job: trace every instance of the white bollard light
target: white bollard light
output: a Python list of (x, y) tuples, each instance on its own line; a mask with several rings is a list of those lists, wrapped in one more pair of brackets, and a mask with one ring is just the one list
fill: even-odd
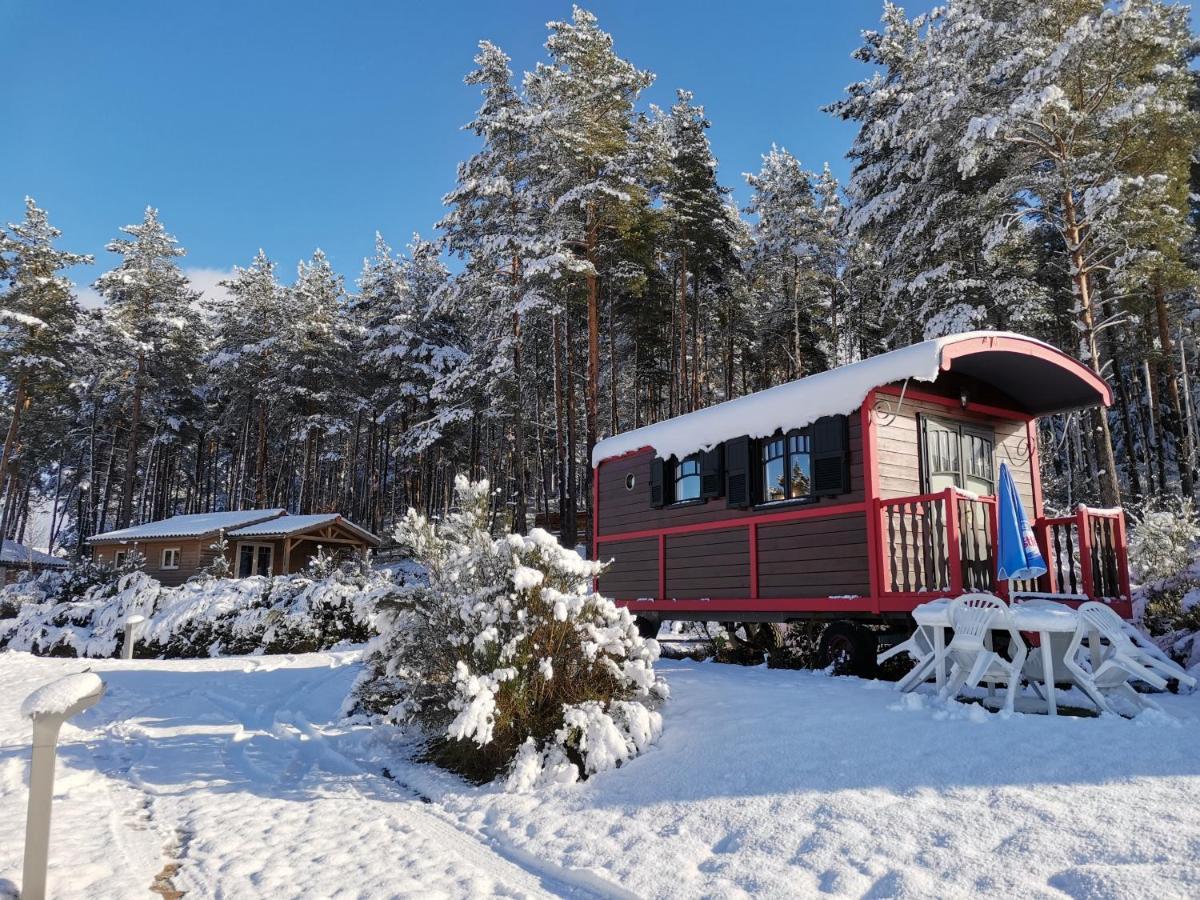
[(46, 895), (47, 870), (52, 796), (58, 735), (63, 722), (96, 704), (104, 694), (105, 685), (96, 673), (86, 672), (66, 676), (41, 687), (28, 696), (21, 707), (22, 715), (33, 721), (33, 744), (24, 854), (21, 896), (24, 900), (42, 900)]
[(129, 660), (133, 659), (133, 649), (135, 641), (135, 634), (138, 625), (145, 621), (145, 617), (141, 615), (135, 614), (126, 618), (125, 622), (124, 639), (122, 650), (122, 659)]

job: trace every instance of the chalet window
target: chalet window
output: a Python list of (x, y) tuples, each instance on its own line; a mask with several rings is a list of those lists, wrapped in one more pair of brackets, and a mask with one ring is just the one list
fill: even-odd
[(165, 548), (162, 552), (160, 568), (164, 570), (174, 570), (179, 568), (180, 548)]
[(805, 499), (812, 495), (812, 460), (811, 439), (807, 430), (794, 430), (785, 435), (763, 440), (761, 444), (762, 470), (762, 502)]
[(952, 486), (983, 495), (995, 494), (994, 431), (974, 424), (921, 416), (923, 490), (928, 493), (935, 493)]
[(238, 577), (248, 577), (254, 575), (270, 575), (272, 567), (273, 546), (269, 544), (240, 544), (239, 549)]
[(127, 556), (127, 551), (123, 550), (114, 551), (114, 567), (120, 567), (125, 563)]
[(674, 465), (672, 502), (678, 503), (701, 499), (701, 489), (700, 454), (695, 454), (678, 461)]

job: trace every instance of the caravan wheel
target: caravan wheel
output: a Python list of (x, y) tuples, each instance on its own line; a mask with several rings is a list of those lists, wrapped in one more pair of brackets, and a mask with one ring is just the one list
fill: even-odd
[(855, 675), (861, 677), (874, 677), (878, 644), (875, 633), (866, 628), (847, 621), (837, 621), (828, 625), (822, 633), (819, 646), (820, 658), (823, 667), (834, 666), (835, 674)]
[(635, 622), (640, 636), (645, 639), (657, 638), (661, 623), (657, 618), (653, 619), (643, 616), (635, 616)]

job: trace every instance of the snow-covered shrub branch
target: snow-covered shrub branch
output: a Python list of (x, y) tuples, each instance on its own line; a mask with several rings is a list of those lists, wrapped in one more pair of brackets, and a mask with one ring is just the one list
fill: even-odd
[(87, 566), (61, 574), (49, 571), (37, 579), (0, 589), (0, 646), (44, 655), (110, 657), (120, 650), (126, 618), (137, 613), (147, 619), (139, 631), (135, 652), (138, 656), (198, 657), (257, 652), (301, 652), (325, 649), (340, 642), (364, 642), (371, 636), (375, 604), (396, 592), (390, 574), (362, 569), (239, 579), (202, 577), (169, 589), (138, 569), (113, 571)]
[(659, 645), (638, 635), (633, 617), (591, 588), (603, 565), (582, 559), (543, 530), (493, 537), (488, 528), (488, 482), (470, 483), (462, 476), (456, 480), (456, 509), (438, 522), (410, 510), (397, 529), (397, 537), (428, 570), (428, 583), (407, 585), (380, 612), (380, 635), (368, 649), (368, 666), (350, 698), (353, 710), (379, 714), (392, 723), (419, 725), (434, 761), (469, 777), (485, 781), (507, 772), (509, 788), (524, 789), (549, 781), (572, 781), (619, 765), (644, 750), (661, 732), (661, 717), (654, 707), (668, 695), (665, 683), (653, 672)]

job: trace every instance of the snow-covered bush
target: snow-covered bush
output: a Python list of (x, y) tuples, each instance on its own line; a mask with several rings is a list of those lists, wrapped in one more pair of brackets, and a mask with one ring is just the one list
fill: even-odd
[(341, 642), (365, 642), (373, 633), (374, 604), (394, 593), (396, 585), (389, 573), (350, 568), (334, 570), (321, 579), (305, 574), (225, 580), (204, 575), (176, 588), (167, 588), (140, 570), (86, 573), (94, 582), (79, 592), (82, 575), (57, 576), (0, 590), (0, 611), (12, 606), (14, 614), (0, 621), (0, 646), (45, 655), (105, 657), (119, 653), (127, 617), (136, 613), (148, 619), (139, 631), (136, 656), (197, 657), (258, 652), (277, 653), (322, 650)]
[(1135, 513), (1129, 544), (1130, 561), (1139, 580), (1146, 583), (1174, 576), (1186, 570), (1192, 563), (1196, 543), (1200, 538), (1200, 526), (1194, 505), (1190, 499), (1174, 498), (1160, 498), (1149, 502)]
[(368, 648), (367, 668), (350, 697), (350, 711), (380, 714), (390, 723), (419, 725), (432, 761), (470, 777), (487, 781), (507, 772), (507, 786), (518, 791), (545, 782), (569, 782), (616, 766), (644, 750), (661, 732), (661, 716), (654, 707), (667, 696), (666, 685), (654, 673), (658, 643), (640, 638), (633, 617), (591, 588), (603, 565), (585, 560), (542, 530), (493, 537), (488, 528), (488, 482), (472, 484), (460, 476), (455, 485), (457, 510), (436, 523), (410, 510), (395, 535), (427, 569), (428, 583), (408, 585), (380, 613), (380, 635)]

